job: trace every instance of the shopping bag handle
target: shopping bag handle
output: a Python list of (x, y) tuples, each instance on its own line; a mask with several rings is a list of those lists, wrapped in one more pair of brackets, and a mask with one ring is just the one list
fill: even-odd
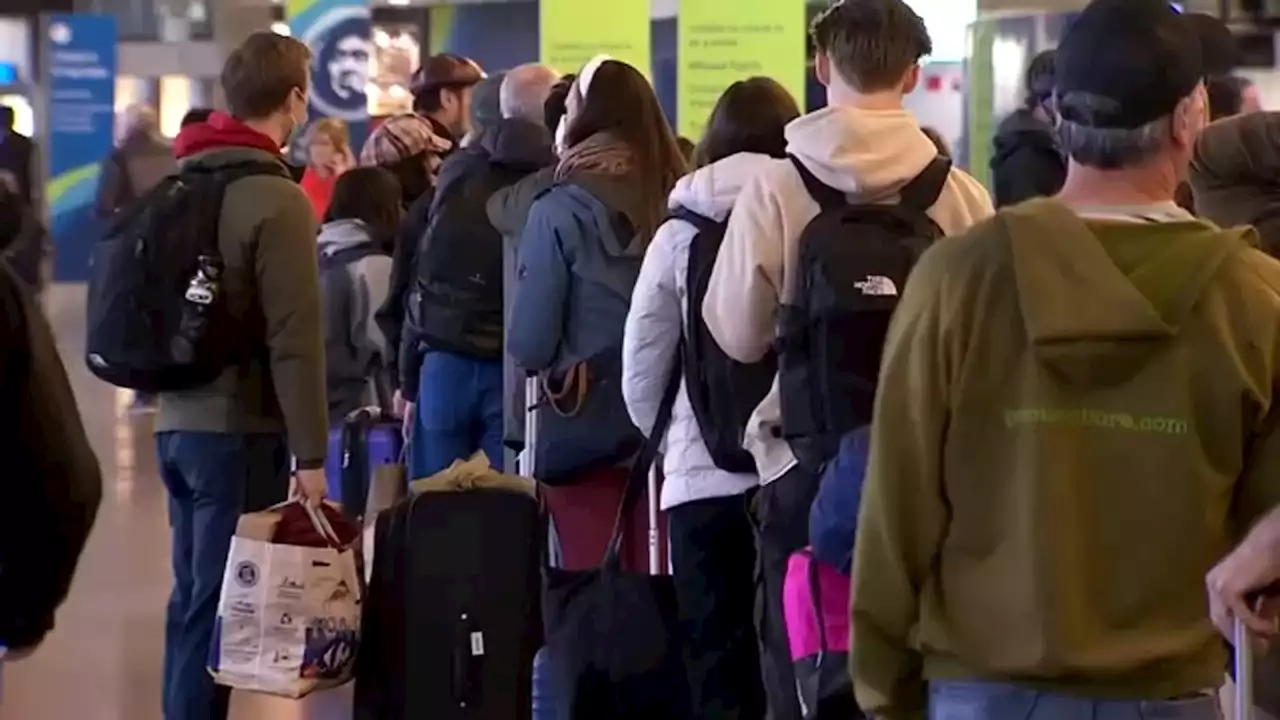
[(319, 507), (302, 500), (296, 500), (305, 510), (318, 534), (326, 540), (333, 549), (342, 549), (343, 544), (332, 525)]

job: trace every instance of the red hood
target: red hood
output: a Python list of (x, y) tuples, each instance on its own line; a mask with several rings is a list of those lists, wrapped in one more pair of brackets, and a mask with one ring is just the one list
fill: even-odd
[(203, 151), (217, 148), (244, 147), (258, 149), (275, 155), (281, 152), (279, 144), (266, 135), (250, 127), (229, 115), (219, 112), (213, 112), (207, 121), (190, 125), (180, 131), (174, 142), (174, 154), (180, 159)]

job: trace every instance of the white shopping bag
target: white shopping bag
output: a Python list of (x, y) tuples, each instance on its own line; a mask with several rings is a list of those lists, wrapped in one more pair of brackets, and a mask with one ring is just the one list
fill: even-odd
[(360, 607), (363, 589), (353, 548), (342, 546), (323, 512), (304, 505), (317, 533), (331, 541), (332, 547), (308, 547), (270, 543), (284, 506), (242, 517), (230, 550), (219, 603), (216, 630), (210, 650), (209, 670), (219, 684), (238, 689), (296, 698), (350, 681), (360, 636)]

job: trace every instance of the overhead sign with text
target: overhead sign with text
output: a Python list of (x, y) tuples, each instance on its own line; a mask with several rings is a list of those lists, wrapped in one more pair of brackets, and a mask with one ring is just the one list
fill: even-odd
[(55, 257), (54, 278), (61, 281), (86, 281), (91, 247), (102, 230), (102, 221), (94, 215), (95, 199), (102, 164), (113, 150), (114, 94), (117, 65), (117, 30), (114, 16), (83, 14), (51, 14), (43, 17), (41, 45), (46, 93), (45, 119), (47, 131), (45, 198), (48, 204)]
[(577, 73), (587, 61), (599, 54), (605, 54), (631, 65), (648, 77), (652, 77), (651, 58), (651, 13), (649, 0), (614, 0), (608, 3), (597, 0), (540, 0), (540, 61), (562, 73)]
[(771, 77), (783, 85), (800, 106), (804, 107), (806, 63), (806, 11), (804, 0), (741, 0), (732, 4), (715, 0), (681, 0), (678, 15), (678, 100), (677, 119), (681, 134), (695, 141), (702, 136), (705, 124), (719, 97), (733, 82), (756, 76)]

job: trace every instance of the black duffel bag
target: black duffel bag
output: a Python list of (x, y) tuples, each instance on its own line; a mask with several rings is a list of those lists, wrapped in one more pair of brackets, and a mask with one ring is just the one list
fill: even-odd
[(547, 568), (543, 609), (547, 659), (558, 720), (693, 720), (694, 714), (682, 654), (675, 589), (671, 576), (627, 572), (621, 568), (620, 551), (626, 522), (646, 488), (648, 473), (669, 422), (680, 376), (677, 371), (671, 376), (653, 429), (633, 467), (617, 513), (612, 537), (600, 568), (577, 572)]

